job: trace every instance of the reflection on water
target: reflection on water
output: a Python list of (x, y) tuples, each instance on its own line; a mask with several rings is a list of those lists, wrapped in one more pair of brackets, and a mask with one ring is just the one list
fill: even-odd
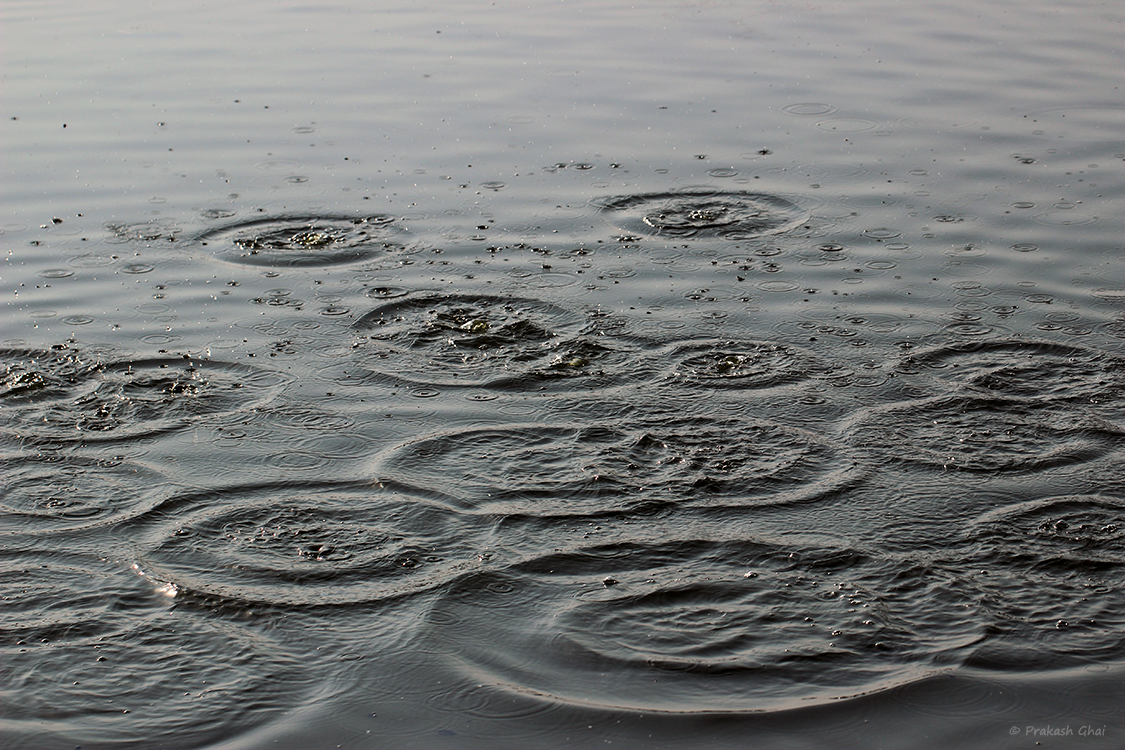
[(9, 305), (0, 342), (0, 661), (0, 744), (6, 747), (649, 747), (655, 741), (695, 747), (1073, 747), (1037, 728), (1087, 726), (1083, 748), (1122, 745), (1125, 386), (1121, 195), (1116, 8), (1008, 3), (742, 5), (470, 4), (453, 1), (441, 9), (265, 5), (91, 14), (63, 3), (5, 8), (14, 64), (6, 74), (3, 244)]

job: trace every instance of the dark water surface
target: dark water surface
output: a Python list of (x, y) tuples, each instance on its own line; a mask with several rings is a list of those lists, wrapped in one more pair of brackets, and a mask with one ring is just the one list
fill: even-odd
[(5, 748), (900, 748), (1117, 748), (1125, 744), (1125, 107), (1121, 90), (1123, 11), (1112, 2), (594, 2), (299, 5), (289, 2), (81, 5), (17, 0), (4, 4), (0, 377), (0, 743)]

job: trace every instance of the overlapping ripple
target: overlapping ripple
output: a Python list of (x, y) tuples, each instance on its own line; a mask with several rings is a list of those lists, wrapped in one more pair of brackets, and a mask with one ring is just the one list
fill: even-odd
[[(12, 408), (6, 409), (0, 429), (30, 443), (114, 441), (159, 433), (184, 427), (199, 417), (252, 409), (274, 398), (290, 380), (286, 375), (235, 363), (212, 360), (184, 358), (155, 358), (134, 360), (118, 360), (86, 367), (79, 373), (54, 380), (51, 386), (30, 391), (22, 390)], [(42, 371), (50, 373), (56, 362), (48, 358)]]
[(32, 456), (17, 456), (0, 461), (5, 484), (0, 489), (0, 513), (6, 532), (31, 533), (35, 534), (80, 529), (124, 520), (147, 510), (169, 491), (169, 480), (148, 466), (119, 459), (43, 454)]
[(55, 399), (66, 398), (97, 364), (96, 360), (65, 344), (60, 344), (48, 350), (12, 349), (0, 349), (0, 402), (5, 408), (30, 402), (48, 402)]
[(468, 576), (446, 590), (435, 606), (444, 625), (430, 634), (448, 649), (453, 661), (474, 678), (568, 703), (668, 712), (762, 712), (828, 702), (900, 684), (956, 666), (985, 636), (987, 623), (970, 594), (959, 590), (953, 579), (922, 564), (874, 556), (854, 548), (762, 541), (744, 537), (727, 541), (688, 539), (593, 546), (543, 554), (502, 570)]
[(878, 459), (975, 472), (1008, 472), (1033, 471), (1061, 464), (1072, 464), (1098, 457), (1122, 444), (1125, 434), (1121, 429), (1087, 412), (1045, 402), (1024, 400), (952, 395), (906, 402), (861, 411), (853, 420), (848, 435), (848, 441)]
[(973, 664), (1003, 671), (1045, 670), (1087, 665), (1117, 658), (1125, 646), (1125, 597), (1119, 583), (1125, 559), (1125, 499), (1107, 495), (1064, 495), (1011, 504), (982, 514), (966, 530), (964, 545), (955, 550), (958, 559), (944, 562), (949, 569), (961, 565), (980, 592), (979, 602), (994, 614), (995, 623), (987, 646), (974, 656)]
[(913, 353), (902, 365), (904, 369), (928, 372), (952, 383), (1006, 397), (1077, 401), (1098, 404), (1120, 404), (1125, 398), (1125, 358), (1086, 347), (1033, 340), (997, 340), (977, 342), (962, 342)]
[(167, 598), (129, 568), (84, 555), (7, 553), (0, 557), (0, 585), (5, 603), (0, 613), (0, 699), (3, 703), (6, 748), (89, 745), (108, 748), (197, 747), (215, 740), (232, 738), (307, 699), (313, 682), (299, 659), (266, 632), (168, 608)]

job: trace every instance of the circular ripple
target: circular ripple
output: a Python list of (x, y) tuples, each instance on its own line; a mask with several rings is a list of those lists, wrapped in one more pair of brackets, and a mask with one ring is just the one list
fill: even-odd
[(599, 337), (577, 337), (572, 339), (558, 340), (547, 344), (537, 358), (520, 365), (521, 371), (506, 379), (494, 381), (492, 386), (545, 393), (564, 393), (579, 390), (584, 393), (629, 384), (637, 384), (650, 379), (657, 372), (658, 364), (633, 347)]
[(816, 434), (760, 420), (695, 418), (672, 420), (626, 428), (605, 424), (578, 426), (537, 425), (483, 428), (442, 433), (404, 444), (386, 452), (379, 462), (380, 475), (438, 492), (461, 507), (499, 513), (551, 516), (595, 513), (630, 508), (657, 498), (713, 507), (780, 504), (815, 499), (853, 479), (855, 464), (836, 444)]
[(948, 396), (908, 402), (863, 411), (850, 428), (850, 442), (881, 458), (941, 468), (979, 472), (1032, 471), (1055, 465), (1076, 463), (1099, 456), (1121, 442), (1122, 432), (1110, 424), (1085, 413), (1045, 402), (962, 396)]
[(1033, 340), (1003, 340), (980, 342), (967, 342), (915, 352), (904, 363), (910, 369), (921, 367), (946, 380), (959, 384), (1009, 397), (1023, 397), (1041, 399), (1076, 400), (1095, 403), (1119, 402), (1125, 394), (1125, 359), (1090, 348)]
[[(471, 575), (449, 589), (436, 606), (457, 618), (456, 627), (435, 629), (431, 636), (453, 650), (458, 663), (477, 679), (575, 704), (680, 713), (761, 712), (822, 703), (883, 689), (951, 668), (985, 634), (970, 597), (924, 567), (871, 557), (850, 549), (816, 548), (743, 540), (725, 542), (690, 539), (647, 544), (621, 543), (546, 554), (514, 566), (509, 572)], [(508, 583), (509, 593), (495, 594), (489, 584)]]
[(982, 591), (982, 602), (996, 613), (993, 643), (976, 656), (977, 664), (995, 669), (1015, 670), (1063, 668), (1119, 657), (1125, 641), (1125, 597), (1120, 586), (1120, 575), (1125, 563), (1125, 499), (1099, 495), (1067, 495), (1008, 505), (982, 515), (967, 530), (968, 546), (958, 551), (958, 561), (948, 561), (982, 573), (976, 583)]
[(76, 350), (61, 345), (50, 350), (0, 349), (0, 403), (6, 407), (34, 402), (44, 402), (66, 397), (72, 393), (72, 388), (81, 383), (95, 365), (95, 361)]
[(402, 231), (393, 224), (393, 217), (376, 215), (367, 217), (315, 216), (302, 216), (261, 219), (209, 230), (195, 238), (205, 245), (218, 245), (215, 255), (226, 261), (259, 266), (319, 266), (343, 264), (367, 259), (397, 246), (389, 240)]
[(477, 385), (500, 378), (518, 375), (549, 352), (557, 338), (578, 333), (585, 321), (581, 315), (540, 300), (472, 295), (444, 295), (416, 297), (388, 303), (363, 316), (354, 326), (357, 330), (369, 332), (374, 343), (364, 352), (357, 352), (358, 362), (375, 372), (427, 385)]
[(783, 107), (782, 111), (788, 114), (802, 116), (812, 116), (832, 114), (836, 112), (837, 108), (831, 105), (822, 103), (798, 103)]
[(793, 228), (805, 220), (808, 212), (788, 199), (775, 195), (749, 192), (685, 191), (614, 197), (599, 202), (602, 212), (612, 224), (631, 233), (671, 237), (742, 239), (780, 232)]
[(167, 485), (167, 480), (161, 475), (145, 467), (118, 460), (75, 457), (35, 456), (0, 461), (0, 469), (6, 480), (0, 491), (0, 513), (7, 531), (25, 533), (45, 533), (89, 527), (118, 521), (148, 510)]
[(973, 530), (977, 539), (983, 539), (997, 547), (1008, 562), (1034, 569), (1071, 571), (1081, 569), (1092, 570), (1125, 568), (1125, 499), (1099, 495), (1068, 495), (1008, 505), (982, 515), (977, 521)]
[(311, 688), (304, 664), (265, 633), (218, 620), (202, 619), (180, 609), (169, 610), (166, 597), (157, 593), (143, 577), (98, 559), (53, 553), (49, 556), (7, 555), (0, 559), (0, 588), (4, 593), (4, 606), (0, 612), (0, 657), (5, 665), (0, 678), (4, 700), (4, 738), (11, 747), (74, 747), (96, 736), (98, 748), (196, 747), (231, 738), (280, 714), (303, 700)]
[(14, 411), (4, 428), (22, 438), (34, 441), (79, 442), (118, 440), (182, 428), (201, 416), (256, 408), (274, 397), (289, 380), (283, 374), (220, 361), (169, 358), (114, 362), (91, 369), (69, 394), (70, 400), (45, 404), (33, 403)]
[(673, 379), (690, 384), (717, 387), (752, 388), (767, 388), (803, 380), (813, 374), (827, 371), (832, 368), (813, 353), (785, 344), (760, 341), (713, 341), (709, 342), (694, 342), (677, 347), (673, 356), (677, 361), (673, 373)]
[(158, 506), (141, 532), (148, 548), (142, 566), (148, 575), (184, 594), (244, 604), (304, 606), (336, 605), (386, 600), (430, 589), (478, 562), (480, 548), (475, 546), (464, 518), (441, 506), (370, 483), (248, 485), (175, 497)]

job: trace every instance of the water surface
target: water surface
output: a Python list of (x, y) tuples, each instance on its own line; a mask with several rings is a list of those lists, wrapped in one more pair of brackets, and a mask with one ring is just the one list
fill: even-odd
[(92, 10), (61, 2), (5, 4), (1, 238), (7, 303), (0, 333), (2, 743), (7, 747), (329, 748), (666, 747), (1119, 747), (1123, 743), (1125, 348), (1120, 10), (1109, 2), (771, 3), (520, 3), (418, 5), (262, 3)]

